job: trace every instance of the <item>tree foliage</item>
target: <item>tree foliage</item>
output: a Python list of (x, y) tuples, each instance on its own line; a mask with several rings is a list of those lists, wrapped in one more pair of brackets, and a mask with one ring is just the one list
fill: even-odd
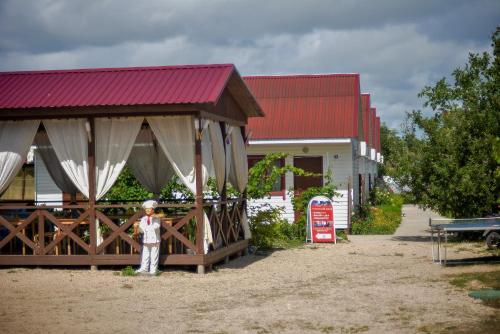
[(247, 189), (247, 194), (249, 199), (259, 199), (268, 196), (272, 190), (275, 183), (280, 178), (287, 172), (291, 172), (296, 175), (305, 176), (315, 176), (315, 174), (306, 172), (302, 169), (289, 165), (279, 166), (277, 162), (285, 158), (288, 154), (279, 152), (280, 153), (272, 153), (268, 154), (261, 160), (256, 163), (253, 167), (249, 169), (249, 177)]
[(153, 194), (147, 191), (137, 180), (133, 174), (127, 166), (125, 166), (117, 179), (117, 180), (110, 190), (106, 193), (105, 197), (107, 200), (118, 201), (143, 201), (141, 200), (152, 198)]
[[(444, 77), (433, 86), (425, 87), (419, 95), (425, 99), (424, 106), (432, 108), (435, 112), (431, 117), (426, 117), (421, 111), (414, 111), (408, 114), (408, 121), (401, 137), (403, 154), (394, 162), (400, 166), (400, 180), (403, 185), (408, 185), (415, 201), (436, 210), (442, 214), (457, 217), (483, 216), (497, 210), (500, 189), (499, 174), (499, 162), (496, 155), (500, 131), (500, 84), (499, 80), (500, 70), (500, 29), (497, 29), (492, 38), (493, 53), (471, 54), (465, 67), (456, 69), (452, 74), (454, 81), (451, 85)], [(417, 131), (423, 135), (417, 136)], [(394, 166), (388, 165), (388, 170)]]

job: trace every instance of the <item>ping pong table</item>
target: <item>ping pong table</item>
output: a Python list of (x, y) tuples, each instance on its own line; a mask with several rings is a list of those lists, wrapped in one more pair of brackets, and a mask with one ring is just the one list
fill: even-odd
[(490, 218), (481, 218), (459, 219), (437, 219), (429, 218), (429, 222), (432, 246), (432, 260), (441, 264), (446, 265), (447, 261), (447, 250), (448, 236), (450, 233), (469, 232), (475, 231), (479, 232), (483, 231), (483, 237), (494, 231), (500, 231), (500, 217), (494, 217)]

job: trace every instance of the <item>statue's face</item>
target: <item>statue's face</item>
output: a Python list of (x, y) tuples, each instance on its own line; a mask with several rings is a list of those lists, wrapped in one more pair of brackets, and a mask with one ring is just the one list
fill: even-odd
[(146, 208), (145, 211), (146, 215), (152, 215), (154, 211), (154, 209), (152, 208)]

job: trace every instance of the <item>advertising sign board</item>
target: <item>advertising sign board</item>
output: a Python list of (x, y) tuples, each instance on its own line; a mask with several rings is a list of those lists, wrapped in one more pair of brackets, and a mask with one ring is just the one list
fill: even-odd
[(307, 214), (307, 239), (306, 241), (314, 243), (323, 242), (331, 242), (336, 243), (333, 206), (332, 202), (329, 198), (322, 196), (315, 196), (309, 202)]

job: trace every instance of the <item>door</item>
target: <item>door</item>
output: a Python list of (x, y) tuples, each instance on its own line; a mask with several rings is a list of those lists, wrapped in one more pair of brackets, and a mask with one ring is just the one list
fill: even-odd
[[(313, 187), (319, 187), (323, 186), (323, 159), (321, 156), (317, 157), (294, 156), (294, 167), (300, 168), (308, 172), (320, 174), (320, 176), (302, 176), (294, 175), (294, 190), (295, 196), (300, 196), (301, 193), (308, 188)], [(300, 216), (300, 212), (295, 212), (295, 220), (297, 221)]]

